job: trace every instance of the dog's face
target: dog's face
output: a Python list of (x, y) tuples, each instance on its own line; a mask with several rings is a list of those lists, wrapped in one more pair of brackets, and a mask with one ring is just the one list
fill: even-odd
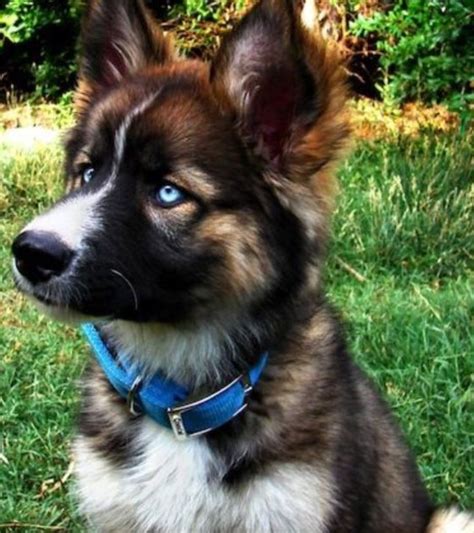
[(314, 268), (325, 240), (325, 221), (330, 201), (328, 169), (340, 150), (347, 127), (341, 111), (344, 98), (342, 78), (335, 56), (305, 33), (290, 2), (262, 0), (225, 40), (212, 65), (177, 59), (168, 40), (153, 23), (140, 2), (98, 0), (90, 3), (83, 30), (83, 57), (77, 100), (78, 122), (67, 142), (66, 166), (69, 193), (50, 210), (30, 223), (13, 243), (17, 285), (55, 315), (117, 318), (134, 321), (180, 322), (244, 311), (298, 292)]

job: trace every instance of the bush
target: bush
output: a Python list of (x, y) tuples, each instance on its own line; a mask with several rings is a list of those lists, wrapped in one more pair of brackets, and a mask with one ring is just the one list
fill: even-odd
[[(0, 71), (0, 89), (5, 93), (18, 91), (55, 100), (74, 87), (76, 67), (76, 43), (80, 25), (81, 7), (85, 0), (5, 0), (4, 7), (0, 7), (0, 63), (3, 67)], [(228, 12), (234, 13), (244, 7), (248, 0), (145, 0), (156, 16), (162, 19), (169, 17), (175, 18), (182, 26), (177, 32), (185, 28), (185, 50), (191, 49), (201, 54), (215, 36), (214, 27), (209, 32), (203, 31), (202, 26), (228, 20)], [(195, 39), (191, 38), (192, 34), (198, 34)], [(196, 20), (200, 25), (196, 26)]]
[(350, 32), (358, 36), (375, 37), (377, 50), (381, 52), (381, 63), (383, 78), (380, 89), (385, 101), (396, 102), (418, 99), (428, 102), (446, 101), (454, 107), (459, 109), (474, 101), (472, 92), (469, 94), (469, 84), (472, 80), (472, 66), (474, 62), (474, 48), (472, 16), (472, 9), (467, 8), (469, 0), (406, 0), (392, 3), (388, 8), (378, 10), (370, 16), (358, 16), (350, 26)]
[[(446, 101), (459, 110), (473, 100), (469, 77), (474, 61), (474, 41), (470, 38), (474, 30), (467, 0), (399, 0), (315, 0), (319, 11), (319, 19), (324, 32), (339, 40), (352, 55), (351, 68), (354, 74), (351, 79), (355, 91), (372, 97), (376, 95), (374, 83), (386, 102), (397, 102), (418, 99), (428, 102)], [(0, 10), (0, 88), (9, 91), (13, 85), (15, 90), (54, 99), (74, 87), (76, 46), (80, 17), (80, 5), (86, 0), (4, 0)], [(239, 11), (253, 0), (145, 0), (158, 17), (174, 19), (166, 28), (176, 31), (184, 50), (191, 55), (206, 56), (217, 36), (231, 26)]]
[(60, 96), (62, 92), (71, 88), (74, 83), (74, 66), (76, 39), (79, 28), (79, 15), (80, 0), (7, 0), (4, 8), (0, 9), (0, 61), (6, 72), (1, 72), (3, 89), (9, 89), (13, 86), (15, 90), (19, 89), (24, 92), (55, 98)]
[(225, 9), (231, 8), (237, 11), (243, 9), (246, 4), (247, 0), (237, 0), (233, 1), (225, 0), (216, 0), (212, 1), (206, 0), (184, 0), (181, 2), (176, 2), (176, 6), (170, 10), (174, 14), (184, 13), (186, 16), (194, 18), (198, 20), (217, 20), (222, 16)]

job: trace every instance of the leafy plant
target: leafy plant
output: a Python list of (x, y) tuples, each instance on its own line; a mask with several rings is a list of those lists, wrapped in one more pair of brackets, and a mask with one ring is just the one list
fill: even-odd
[(180, 2), (176, 2), (176, 5), (171, 9), (172, 14), (184, 13), (188, 17), (193, 18), (199, 21), (206, 20), (216, 21), (220, 19), (227, 8), (236, 11), (242, 10), (249, 0), (215, 0), (211, 1), (207, 0), (183, 0)]
[(183, 3), (184, 10), (187, 16), (192, 16), (198, 19), (214, 19), (216, 16), (216, 7), (215, 2), (209, 2), (205, 0), (185, 0)]
[(75, 37), (79, 30), (80, 0), (7, 0), (4, 7), (0, 9), (0, 62), (6, 71), (0, 73), (5, 77), (7, 85), (17, 85), (23, 90), (41, 96), (57, 97), (66, 89), (72, 86), (74, 82)]
[[(360, 73), (365, 74), (361, 83), (370, 85), (370, 95), (374, 94), (374, 80), (380, 54), (381, 73), (377, 80), (379, 90), (387, 104), (417, 99), (427, 102), (447, 101), (453, 109), (464, 111), (474, 104), (472, 66), (474, 62), (474, 40), (470, 37), (474, 31), (472, 0), (387, 0), (315, 0), (319, 9), (321, 25), (332, 24), (332, 35), (338, 36), (343, 44), (355, 53)], [(0, 89), (11, 92), (11, 87), (22, 92), (56, 99), (74, 86), (76, 38), (79, 32), (80, 8), (84, 0), (4, 0), (0, 5)], [(171, 29), (175, 31), (184, 49), (192, 55), (205, 56), (217, 36), (231, 26), (237, 12), (250, 4), (253, 0), (145, 0), (159, 18), (172, 17)]]
[(383, 72), (383, 82), (380, 87), (384, 100), (391, 102), (418, 99), (430, 102), (446, 100), (456, 107), (461, 108), (470, 102), (474, 102), (472, 93), (469, 93), (469, 84), (472, 79), (472, 66), (474, 62), (474, 43), (472, 39), (474, 10), (468, 6), (469, 0), (406, 0), (394, 3), (387, 9), (378, 11), (369, 16), (359, 15), (350, 26), (350, 31), (357, 36), (375, 36), (378, 49), (381, 53), (381, 64)]

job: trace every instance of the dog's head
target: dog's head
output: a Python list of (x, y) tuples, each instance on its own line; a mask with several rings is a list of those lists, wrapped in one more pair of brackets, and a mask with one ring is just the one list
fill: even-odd
[(282, 301), (295, 295), (311, 276), (316, 282), (319, 260), (326, 236), (326, 223), (332, 196), (331, 169), (346, 139), (347, 126), (343, 108), (345, 96), (343, 77), (336, 53), (304, 29), (290, 0), (261, 0), (225, 39), (211, 65), (178, 58), (168, 40), (138, 0), (91, 0), (85, 18), (82, 39), (82, 64), (77, 99), (77, 123), (67, 143), (68, 194), (46, 213), (33, 220), (14, 241), (15, 275), (18, 286), (57, 316), (73, 315), (123, 319), (138, 322), (177, 322), (220, 315)]

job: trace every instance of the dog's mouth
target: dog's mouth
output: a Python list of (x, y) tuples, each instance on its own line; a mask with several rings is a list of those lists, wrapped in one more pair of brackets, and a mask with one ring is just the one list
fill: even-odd
[(20, 274), (14, 262), (13, 265), (13, 278), (15, 287), (38, 307), (41, 312), (57, 320), (70, 323), (78, 323), (87, 321), (92, 318), (75, 309), (75, 303), (60, 297), (60, 291), (56, 288), (55, 292), (50, 287), (34, 286)]
[(13, 260), (13, 278), (17, 289), (28, 297), (41, 312), (57, 320), (69, 322), (86, 321), (121, 320), (144, 323), (153, 322), (175, 323), (192, 318), (197, 306), (193, 296), (187, 288), (180, 290), (164, 289), (159, 285), (136, 279), (124, 269), (118, 270), (107, 264), (76, 262), (73, 268), (62, 274), (50, 276), (44, 281), (29, 280), (20, 270)]
[(71, 274), (63, 276), (53, 277), (46, 282), (33, 284), (19, 271), (17, 266), (13, 260), (13, 279), (16, 288), (23, 294), (44, 314), (56, 320), (69, 323), (92, 322), (117, 319), (140, 321), (147, 321), (145, 316), (140, 316), (138, 306), (139, 302), (135, 289), (131, 289), (128, 281), (120, 281), (121, 287), (110, 284), (104, 290), (104, 286), (90, 285), (83, 279)]
[(50, 295), (45, 293), (41, 287), (33, 286), (19, 271), (16, 265), (15, 261), (13, 261), (13, 278), (16, 289), (30, 298), (37, 301), (42, 304), (45, 305), (57, 307), (66, 307), (66, 304), (57, 300)]

